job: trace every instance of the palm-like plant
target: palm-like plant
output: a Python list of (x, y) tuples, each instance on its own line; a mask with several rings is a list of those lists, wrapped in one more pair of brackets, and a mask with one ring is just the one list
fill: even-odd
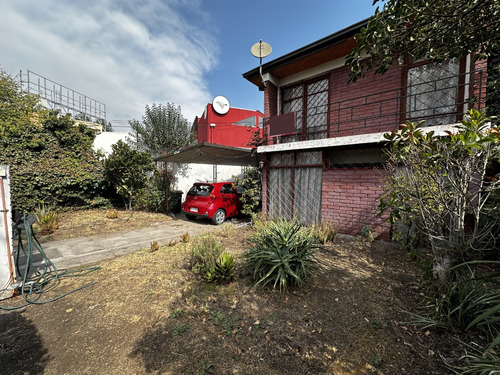
[(274, 288), (278, 287), (283, 294), (288, 286), (302, 286), (305, 282), (306, 278), (321, 269), (321, 263), (315, 256), (316, 247), (312, 230), (302, 227), (300, 223), (296, 221), (279, 220), (269, 222), (249, 239), (254, 246), (247, 248), (245, 255), (249, 268), (253, 270), (253, 274), (256, 284), (266, 285), (272, 284)]

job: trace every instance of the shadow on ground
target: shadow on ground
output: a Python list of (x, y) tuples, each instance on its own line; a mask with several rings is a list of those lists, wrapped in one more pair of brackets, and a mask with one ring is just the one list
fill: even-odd
[(25, 318), (22, 312), (16, 311), (0, 313), (0, 355), (1, 373), (6, 374), (29, 374), (31, 375), (43, 373), (46, 365), (50, 358), (47, 354), (47, 350), (44, 346), (41, 338), (36, 327), (31, 320)]

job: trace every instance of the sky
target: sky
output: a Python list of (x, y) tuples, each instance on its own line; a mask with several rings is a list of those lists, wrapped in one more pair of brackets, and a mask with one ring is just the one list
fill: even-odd
[(111, 122), (115, 131), (129, 131), (128, 120), (141, 120), (146, 105), (171, 102), (180, 107), (182, 114), (191, 124), (196, 116), (201, 116), (207, 104), (217, 95), (224, 95), (233, 107), (263, 111), (263, 93), (242, 77), (244, 73), (259, 66), (259, 60), (250, 54), (251, 46), (261, 40), (271, 45), (273, 53), (262, 61), (266, 63), (371, 16), (375, 10), (371, 0), (109, 0), (2, 0), (0, 4), (0, 68), (13, 77), (21, 71), (31, 71), (105, 104), (107, 121)]

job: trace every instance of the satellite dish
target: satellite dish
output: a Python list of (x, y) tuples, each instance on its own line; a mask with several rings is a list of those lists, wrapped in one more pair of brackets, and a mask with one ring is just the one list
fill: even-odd
[(212, 102), (212, 106), (215, 112), (221, 115), (222, 115), (226, 114), (229, 110), (230, 109), (230, 105), (228, 100), (226, 97), (222, 96), (219, 95), (214, 98)]
[(251, 52), (253, 56), (258, 58), (262, 58), (266, 57), (270, 55), (272, 51), (272, 47), (267, 43), (260, 40), (259, 42), (254, 44), (251, 48)]
[(266, 85), (266, 81), (264, 79), (262, 72), (262, 58), (269, 56), (272, 51), (271, 45), (261, 40), (259, 42), (254, 44), (251, 48), (251, 52), (253, 56), (258, 58), (260, 59), (260, 63), (259, 70), (262, 81), (263, 86), (265, 89)]

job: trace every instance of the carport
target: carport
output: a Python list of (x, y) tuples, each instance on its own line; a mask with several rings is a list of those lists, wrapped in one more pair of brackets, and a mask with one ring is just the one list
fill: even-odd
[(239, 166), (249, 166), (258, 167), (258, 158), (257, 153), (248, 148), (227, 146), (203, 142), (198, 144), (182, 148), (156, 158), (155, 159), (156, 162), (192, 163), (203, 164), (213, 164)]
[(258, 167), (260, 158), (256, 152), (249, 148), (228, 146), (204, 142), (174, 150), (167, 153), (154, 159), (155, 162), (174, 163), (188, 163), (199, 164), (218, 165)]

